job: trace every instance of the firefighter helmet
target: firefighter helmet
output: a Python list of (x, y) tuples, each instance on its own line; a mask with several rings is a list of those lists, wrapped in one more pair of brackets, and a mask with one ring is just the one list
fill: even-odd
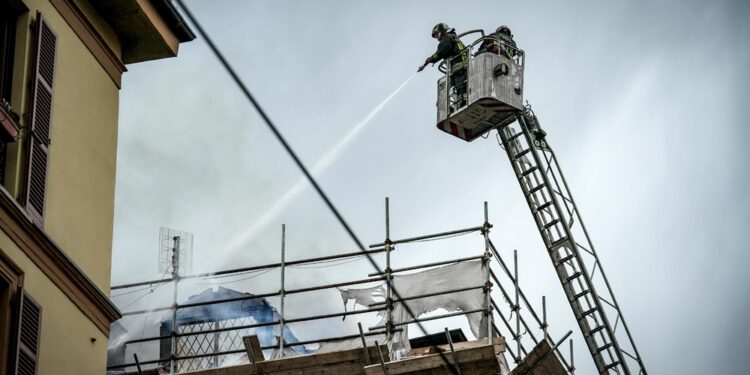
[(506, 36), (512, 36), (511, 31), (509, 27), (505, 25), (501, 25), (503, 26), (498, 27), (496, 31), (496, 33), (508, 35)]
[(433, 27), (431, 36), (434, 38), (438, 38), (440, 34), (444, 35), (450, 31), (451, 30), (449, 26), (445, 23), (439, 23)]

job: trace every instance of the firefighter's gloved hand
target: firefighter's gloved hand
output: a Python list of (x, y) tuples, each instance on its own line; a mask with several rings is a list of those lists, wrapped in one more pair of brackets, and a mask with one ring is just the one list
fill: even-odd
[(418, 68), (418, 72), (421, 72), (427, 65), (431, 63), (431, 57), (427, 57), (423, 64)]

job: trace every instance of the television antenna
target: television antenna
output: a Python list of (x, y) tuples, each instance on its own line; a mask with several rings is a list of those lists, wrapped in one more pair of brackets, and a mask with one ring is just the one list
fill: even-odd
[(179, 273), (184, 275), (192, 272), (193, 240), (193, 235), (192, 233), (165, 227), (160, 227), (159, 234), (159, 273), (164, 274), (170, 274), (174, 273), (174, 259), (175, 251), (178, 251), (177, 263)]

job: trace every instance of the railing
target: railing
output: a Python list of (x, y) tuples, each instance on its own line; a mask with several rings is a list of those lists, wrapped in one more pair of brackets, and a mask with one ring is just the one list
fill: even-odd
[[(444, 74), (445, 85), (438, 88), (445, 91), (445, 95), (437, 95), (445, 98), (445, 108), (448, 115), (459, 110), (468, 105), (468, 95), (471, 90), (469, 78), (471, 78), (472, 60), (481, 53), (474, 53), (474, 48), (487, 40), (496, 42), (500, 45), (498, 54), (509, 59), (518, 66), (523, 67), (525, 62), (525, 54), (523, 50), (505, 43), (501, 40), (490, 36), (486, 36), (482, 30), (471, 30), (459, 35), (459, 38), (474, 33), (481, 33), (482, 36), (472, 42), (464, 47), (457, 56), (447, 60), (443, 60), (438, 66), (439, 71)], [(465, 74), (452, 71), (451, 67), (466, 56), (467, 64), (465, 70)], [(438, 101), (438, 108), (442, 104)], [(465, 93), (465, 98), (460, 94)], [(488, 51), (482, 53), (493, 53)], [(452, 81), (460, 80), (456, 82)]]
[[(121, 289), (194, 278), (206, 278), (252, 271), (282, 269), (281, 289), (276, 292), (199, 302), (177, 304), (150, 309), (124, 312), (122, 316), (132, 316), (161, 311), (172, 311), (172, 324), (170, 334), (138, 338), (126, 341), (123, 345), (166, 340), (172, 340), (170, 357), (144, 361), (139, 365), (162, 365), (169, 363), (173, 373), (177, 368), (178, 361), (243, 353), (244, 349), (216, 351), (181, 356), (177, 354), (178, 338), (273, 326), (279, 326), (283, 335), (283, 326), (295, 323), (377, 312), (386, 312), (385, 324), (373, 327), (364, 336), (385, 335), (387, 340), (391, 340), (394, 333), (402, 331), (399, 327), (414, 323), (465, 315), (482, 313), (487, 316), (487, 337), (490, 343), (493, 335), (501, 335), (501, 330), (495, 325), (493, 318), (496, 312), (516, 345), (515, 351), (508, 345), (508, 351), (515, 362), (530, 351), (526, 347), (531, 337), (534, 346), (540, 342), (533, 333), (533, 328), (521, 314), (520, 297), (543, 333), (543, 337), (551, 339), (547, 333), (546, 313), (544, 321), (540, 320), (518, 285), (518, 271), (512, 274), (489, 238), (489, 231), (492, 227), (488, 220), (487, 207), (485, 202), (483, 225), (402, 239), (390, 240), (389, 206), (386, 198), (386, 239), (381, 243), (371, 245), (368, 254), (386, 252), (386, 266), (384, 270), (369, 274), (369, 278), (284, 290), (284, 271), (287, 267), (362, 256), (362, 253), (349, 253), (291, 261), (282, 261), (277, 263), (185, 276), (176, 275), (170, 279), (116, 286), (111, 289)], [(284, 297), (289, 295), (376, 282), (383, 282), (386, 287), (385, 300), (369, 306), (366, 309), (298, 317), (287, 317), (283, 308), (279, 312), (279, 318), (257, 323), (188, 332), (178, 332), (176, 314), (178, 310), (193, 307), (226, 303), (270, 297), (279, 297), (283, 303)], [(391, 295), (393, 274), (476, 260), (482, 260), (487, 266), (483, 284), (432, 292), (393, 299)], [(485, 244), (484, 254), (399, 268), (391, 268), (390, 255), (395, 246), (465, 235), (471, 233), (481, 233)], [(408, 301), (480, 289), (484, 292), (484, 304), (481, 309), (462, 311), (427, 317), (413, 317), (405, 321), (394, 321), (392, 313), (395, 304)], [(297, 347), (309, 344), (337, 341), (358, 338), (359, 334), (326, 337), (298, 342), (285, 343), (282, 339), (277, 344), (264, 346), (263, 349), (278, 349), (282, 356), (284, 346)], [(491, 268), (491, 258), (495, 258), (504, 275), (509, 276), (514, 291), (510, 293)], [(496, 284), (500, 293), (512, 312), (506, 318), (500, 306), (492, 297), (492, 288)], [(108, 370), (126, 369), (136, 366), (135, 362), (108, 366)], [(521, 324), (527, 332), (525, 339), (521, 333)], [(282, 234), (282, 243), (285, 243), (286, 230)], [(515, 330), (513, 324), (511, 315), (515, 315)]]

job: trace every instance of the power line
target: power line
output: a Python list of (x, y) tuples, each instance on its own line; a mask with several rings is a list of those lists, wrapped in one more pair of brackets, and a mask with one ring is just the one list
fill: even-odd
[[(379, 272), (383, 272), (373, 258), (368, 254), (365, 246), (356, 235), (311, 174), (276, 127), (271, 120), (229, 63), (182, 0), (175, 0), (178, 5), (183, 9), (187, 17), (197, 30), (199, 35), (203, 38), (218, 60), (262, 118), (266, 124), (314, 188), (318, 194), (351, 238), (357, 245), (360, 251), (366, 255), (372, 267)], [(445, 356), (441, 351), (440, 356), (452, 373), (457, 374), (456, 370), (449, 363)], [(403, 306), (411, 318), (416, 320), (417, 318), (411, 309), (405, 302)], [(417, 321), (416, 324), (423, 334), (428, 334), (422, 323)], [(397, 299), (403, 299), (392, 284), (392, 290)]]

